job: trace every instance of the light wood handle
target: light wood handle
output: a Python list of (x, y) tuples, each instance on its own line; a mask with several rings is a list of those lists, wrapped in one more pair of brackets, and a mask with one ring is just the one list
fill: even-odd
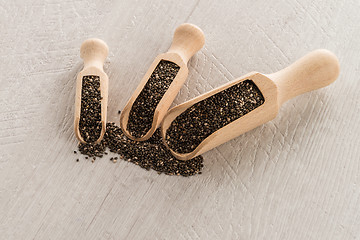
[(337, 57), (330, 51), (323, 49), (319, 49), (309, 53), (288, 67), (275, 73), (266, 75), (268, 77), (275, 82), (278, 88), (278, 98), (279, 106), (288, 100), (301, 94), (324, 87), (335, 81), (339, 74), (340, 69)]
[(100, 90), (102, 98), (101, 103), (101, 116), (102, 128), (100, 136), (95, 143), (99, 143), (102, 139), (105, 133), (106, 127), (107, 112), (108, 92), (108, 77), (103, 69), (103, 64), (108, 54), (108, 47), (106, 43), (102, 40), (93, 38), (94, 39), (88, 39), (83, 42), (80, 48), (80, 56), (84, 62), (84, 67), (82, 71), (78, 74), (77, 79), (76, 87), (75, 108), (75, 116), (74, 127), (76, 136), (80, 142), (85, 143), (85, 142), (80, 133), (79, 126), (81, 111), (82, 85), (83, 77), (88, 75), (92, 75), (100, 77)]
[(186, 64), (190, 58), (198, 51), (204, 46), (205, 40), (204, 34), (200, 28), (192, 24), (185, 23), (177, 27), (174, 34), (172, 44), (167, 53), (178, 53)]
[(84, 61), (84, 69), (93, 66), (103, 70), (103, 65), (106, 58), (108, 54), (108, 47), (106, 43), (100, 39), (92, 38), (93, 39), (88, 39), (83, 42), (80, 49), (80, 56)]

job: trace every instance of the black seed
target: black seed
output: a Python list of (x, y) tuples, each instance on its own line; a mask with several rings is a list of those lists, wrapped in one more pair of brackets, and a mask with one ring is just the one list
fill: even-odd
[[(110, 151), (119, 154), (120, 158), (146, 169), (152, 169), (160, 173), (164, 173), (168, 175), (174, 175), (189, 176), (194, 175), (200, 172), (203, 166), (203, 157), (199, 156), (187, 161), (183, 161), (175, 159), (167, 148), (163, 145), (159, 128), (149, 140), (141, 142), (137, 142), (127, 138), (123, 133), (120, 127), (117, 126), (113, 123), (107, 123), (106, 132), (102, 141), (97, 145), (79, 143), (79, 150), (81, 153), (92, 157), (100, 155), (104, 153), (106, 148), (108, 147)], [(111, 162), (117, 161), (118, 157), (110, 157)]]
[(238, 119), (263, 104), (265, 100), (262, 94), (255, 84), (250, 80), (245, 80), (197, 103), (190, 107), (178, 116), (175, 119), (167, 130), (166, 135), (166, 142), (171, 149), (179, 153), (190, 153), (207, 137), (219, 129)]
[(79, 159), (76, 159), (76, 162), (79, 162)]
[[(80, 143), (78, 147), (80, 153), (87, 155), (85, 158), (92, 157), (92, 163), (98, 157), (109, 154), (105, 151), (107, 147), (111, 152), (119, 154), (120, 158), (139, 166), (147, 170), (153, 169), (160, 174), (190, 176), (199, 173), (203, 166), (203, 157), (199, 156), (187, 161), (183, 161), (175, 159), (167, 148), (163, 144), (159, 128), (149, 140), (141, 142), (137, 142), (129, 139), (125, 136), (120, 128), (113, 123), (108, 123), (104, 137), (99, 144), (93, 144), (101, 134), (101, 108), (100, 79), (96, 76), (85, 76), (82, 83), (88, 86), (83, 86), (82, 99), (81, 126), (79, 125), (81, 135), (87, 143), (86, 144)], [(152, 126), (152, 120), (156, 107), (176, 76), (180, 68), (177, 64), (168, 61), (161, 60), (150, 77), (147, 83), (135, 101), (130, 112), (128, 124), (127, 128), (132, 135), (136, 137), (144, 136)], [(118, 157), (111, 157), (110, 161), (117, 162)], [(122, 112), (118, 111), (119, 115)]]
[(118, 114), (121, 114), (121, 110), (120, 111), (119, 109)]
[(80, 134), (84, 141), (88, 143), (92, 143), (98, 140), (100, 136), (102, 128), (101, 117), (101, 98), (102, 100), (100, 89), (100, 80), (99, 76), (88, 75), (83, 77), (82, 82), (81, 105), (81, 111), (80, 115), (79, 128)]
[(153, 72), (142, 90), (133, 104), (129, 114), (127, 129), (133, 137), (139, 138), (143, 136), (151, 129), (155, 110), (160, 101), (179, 71), (180, 67), (176, 64), (172, 62), (164, 60), (161, 60)]
[(78, 152), (74, 151), (74, 155), (75, 154)]

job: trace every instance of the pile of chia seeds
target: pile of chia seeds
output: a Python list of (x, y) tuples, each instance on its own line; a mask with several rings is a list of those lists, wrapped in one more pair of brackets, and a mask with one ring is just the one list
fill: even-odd
[(175, 119), (167, 130), (166, 135), (166, 142), (171, 149), (178, 153), (189, 153), (195, 150), (198, 145), (210, 135), (219, 129), (243, 116), (263, 104), (265, 100), (262, 94), (255, 84), (250, 80), (245, 80), (197, 103), (191, 106), (177, 117)]
[(88, 75), (83, 77), (82, 81), (81, 104), (81, 109), (79, 125), (79, 130), (80, 134), (84, 141), (88, 143), (92, 143), (98, 140), (101, 134), (102, 127), (101, 118), (101, 101), (100, 80), (99, 76)]
[[(140, 142), (131, 140), (124, 135), (120, 127), (117, 126), (113, 123), (107, 123), (106, 132), (102, 141), (98, 144), (86, 144), (80, 143), (78, 149), (80, 153), (86, 155), (86, 159), (90, 158), (93, 163), (97, 158), (101, 158), (108, 154), (107, 149), (114, 153), (118, 154), (120, 159), (133, 163), (148, 170), (152, 169), (158, 172), (159, 174), (164, 173), (168, 175), (179, 175), (187, 177), (196, 174), (201, 174), (201, 170), (203, 166), (203, 157), (199, 156), (187, 161), (178, 160), (172, 156), (172, 155), (162, 142), (159, 128), (149, 140)], [(116, 163), (118, 157), (113, 157), (109, 159)]]
[(143, 137), (150, 130), (152, 126), (155, 109), (172, 82), (176, 76), (180, 68), (178, 65), (172, 62), (164, 60), (161, 60), (153, 72), (142, 90), (135, 101), (130, 111), (129, 116), (127, 127), (127, 131), (136, 138)]

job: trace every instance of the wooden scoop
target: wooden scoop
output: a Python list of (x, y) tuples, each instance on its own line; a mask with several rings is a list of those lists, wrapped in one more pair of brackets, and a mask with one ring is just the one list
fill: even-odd
[[(187, 160), (218, 146), (252, 129), (275, 118), (281, 105), (288, 100), (301, 94), (324, 87), (335, 81), (339, 74), (339, 64), (336, 56), (328, 50), (321, 49), (313, 51), (286, 68), (273, 74), (262, 74), (257, 72), (253, 72), (188, 101), (171, 109), (163, 119), (161, 133), (165, 144), (170, 150), (175, 157), (181, 160)], [(166, 142), (166, 134), (168, 129), (176, 117), (193, 105), (209, 97), (245, 80), (252, 80), (255, 84), (262, 94), (265, 100), (263, 104), (239, 118), (214, 132), (202, 141), (192, 152), (186, 153), (179, 153), (170, 148)]]
[(85, 143), (83, 138), (80, 133), (79, 126), (81, 110), (82, 87), (83, 77), (86, 76), (98, 76), (100, 79), (100, 91), (102, 99), (101, 100), (101, 119), (102, 127), (100, 135), (98, 139), (93, 143), (99, 143), (102, 139), (105, 133), (106, 129), (107, 108), (108, 96), (108, 77), (105, 73), (103, 69), (103, 65), (106, 58), (108, 54), (108, 47), (106, 43), (102, 40), (93, 38), (94, 39), (88, 39), (83, 42), (80, 49), (80, 55), (84, 62), (84, 67), (82, 71), (78, 74), (77, 79), (76, 87), (75, 108), (75, 116), (74, 127), (76, 136), (80, 142)]
[[(120, 117), (120, 125), (125, 135), (131, 139), (138, 141), (144, 141), (150, 138), (158, 127), (173, 101), (186, 79), (188, 74), (187, 62), (197, 51), (201, 49), (205, 42), (202, 30), (196, 26), (188, 23), (180, 25), (175, 31), (173, 38), (172, 44), (167, 53), (160, 54), (156, 57), (138, 86), (122, 111)], [(134, 103), (157, 66), (162, 59), (177, 64), (180, 68), (171, 84), (156, 107), (153, 116), (151, 128), (147, 132), (146, 134), (141, 137), (134, 137), (127, 129), (130, 112)]]

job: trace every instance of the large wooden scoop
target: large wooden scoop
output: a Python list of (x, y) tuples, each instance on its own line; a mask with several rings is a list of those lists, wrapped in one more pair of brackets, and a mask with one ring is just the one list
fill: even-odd
[[(162, 136), (165, 144), (176, 158), (183, 160), (187, 160), (218, 146), (254, 128), (275, 118), (281, 105), (288, 100), (304, 93), (324, 87), (335, 81), (339, 74), (339, 64), (335, 55), (327, 50), (321, 49), (312, 52), (306, 55), (288, 67), (273, 74), (262, 74), (257, 72), (253, 72), (213, 90), (175, 107), (170, 110), (164, 118), (162, 124)], [(177, 141), (181, 142), (182, 135), (178, 133), (179, 139), (169, 139), (169, 133), (167, 132), (181, 114), (186, 114), (191, 114), (191, 110), (204, 101), (244, 81), (252, 82), (262, 94), (263, 98), (263, 103), (259, 106), (237, 119), (218, 129), (208, 136), (190, 152), (178, 152), (170, 147), (168, 143)], [(187, 131), (197, 131), (197, 129), (189, 129), (180, 129), (185, 135)], [(194, 124), (193, 128), (199, 128), (199, 124)], [(207, 123), (201, 126), (205, 128)], [(192, 127), (192, 124), (187, 125)]]
[(80, 55), (84, 62), (84, 66), (82, 71), (78, 74), (76, 82), (75, 110), (74, 126), (75, 134), (79, 141), (83, 143), (88, 142), (83, 139), (88, 134), (92, 134), (95, 132), (87, 132), (82, 135), (79, 126), (80, 121), (87, 121), (91, 116), (88, 115), (97, 110), (95, 109), (87, 109), (87, 116), (80, 120), (82, 108), (83, 88), (83, 82), (88, 78), (99, 78), (100, 82), (100, 91), (102, 99), (98, 99), (101, 103), (101, 118), (99, 123), (99, 127), (101, 124), (101, 131), (95, 136), (96, 140), (90, 143), (99, 143), (102, 139), (105, 133), (106, 129), (107, 110), (108, 96), (108, 77), (103, 69), (103, 65), (106, 58), (108, 54), (108, 47), (106, 43), (102, 40), (93, 38), (94, 39), (88, 39), (83, 42), (80, 49)]
[[(173, 101), (186, 79), (188, 74), (187, 62), (197, 51), (201, 49), (204, 44), (204, 35), (201, 29), (194, 25), (186, 23), (180, 25), (175, 31), (173, 38), (172, 44), (167, 53), (161, 54), (156, 57), (138, 86), (122, 111), (120, 117), (120, 125), (125, 135), (131, 139), (139, 141), (144, 141), (150, 138), (158, 127)], [(138, 115), (133, 114), (132, 117), (137, 119), (142, 118), (152, 118), (148, 122), (147, 126), (142, 126), (145, 132), (144, 134), (140, 134), (136, 136), (129, 131), (128, 126), (130, 111), (135, 111), (136, 106), (135, 102), (140, 95), (145, 96), (143, 89), (147, 87), (146, 85), (155, 70), (161, 75), (161, 70), (156, 70), (156, 69), (161, 61), (166, 61), (171, 63), (177, 65), (178, 71), (171, 84), (161, 98), (153, 112), (144, 114), (142, 114), (147, 116), (141, 116), (141, 111)], [(143, 99), (145, 103), (151, 101), (153, 96), (146, 95), (147, 99)], [(157, 84), (161, 87), (162, 83), (165, 79), (160, 78)], [(150, 89), (154, 93), (160, 90), (158, 89)]]

